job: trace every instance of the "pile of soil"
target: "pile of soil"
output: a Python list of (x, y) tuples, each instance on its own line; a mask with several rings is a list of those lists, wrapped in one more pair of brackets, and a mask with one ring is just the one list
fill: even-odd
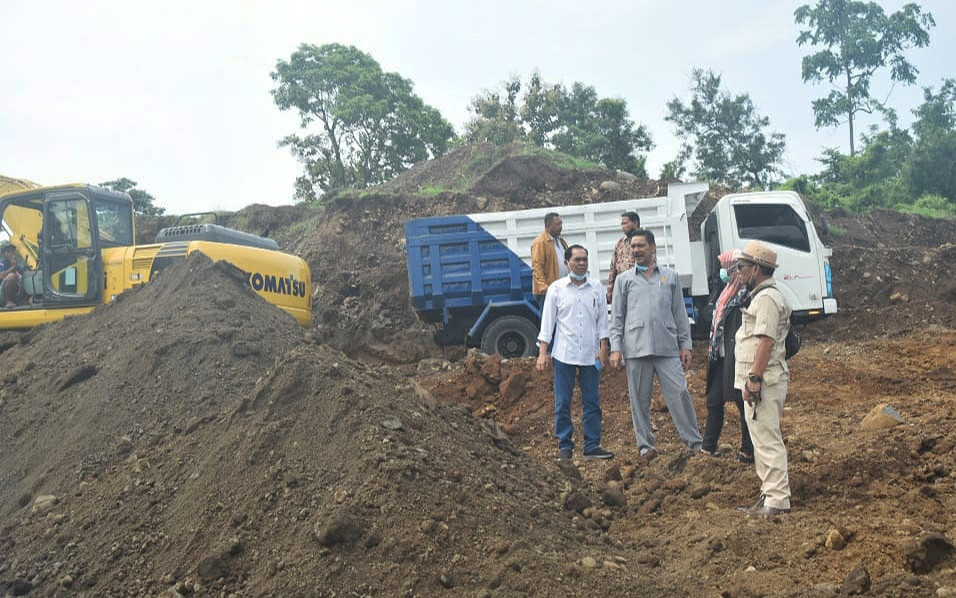
[[(609, 530), (608, 536), (627, 539), (630, 559), (654, 565), (644, 578), (663, 582), (676, 595), (771, 596), (828, 596), (867, 593), (895, 596), (937, 596), (956, 589), (956, 562), (952, 543), (956, 535), (956, 415), (956, 330), (934, 327), (906, 338), (852, 343), (812, 342), (791, 361), (792, 380), (782, 425), (789, 453), (794, 512), (773, 520), (751, 519), (734, 509), (755, 502), (760, 486), (753, 466), (736, 462), (741, 428), (735, 407), (728, 406), (720, 447), (724, 457), (689, 456), (662, 406), (653, 411), (660, 457), (648, 465), (637, 457), (624, 371), (605, 369), (602, 373), (603, 445), (616, 453), (624, 485), (624, 513)], [(522, 449), (545, 462), (554, 458), (552, 372), (536, 372), (533, 359), (502, 360), (473, 351), (461, 364), (430, 360), (422, 363), (421, 383), (439, 399), (469, 407), (475, 416), (496, 421)], [(697, 346), (688, 381), (702, 430), (705, 418), (705, 347)], [(885, 402), (900, 411), (902, 423), (885, 429), (864, 430), (863, 417)], [(607, 471), (591, 462), (577, 461), (583, 478), (599, 490)], [(580, 443), (580, 405), (575, 397), (575, 433)]]
[(611, 541), (605, 531), (621, 510), (603, 504), (583, 481), (516, 449), (495, 424), (474, 418), (466, 410), (437, 401), (406, 375), (389, 367), (370, 367), (320, 345), (288, 316), (251, 293), (242, 273), (197, 254), (113, 304), (24, 335), (0, 355), (4, 375), (0, 413), (0, 555), (0, 594), (120, 596), (237, 595), (430, 595), (449, 588), (506, 595), (584, 595), (586, 587), (625, 593), (630, 582), (614, 572), (643, 567), (626, 559), (624, 541)]

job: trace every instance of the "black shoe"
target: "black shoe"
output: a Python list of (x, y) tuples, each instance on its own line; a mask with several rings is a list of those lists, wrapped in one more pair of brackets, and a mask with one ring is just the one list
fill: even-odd
[(749, 507), (743, 506), (737, 507), (737, 510), (747, 514), (747, 515), (751, 515), (764, 507), (765, 495), (761, 495), (758, 501), (753, 505)]
[(560, 449), (558, 455), (558, 460), (568, 460), (572, 459), (572, 449)]
[(588, 452), (584, 452), (583, 457), (588, 460), (597, 459), (610, 459), (614, 457), (614, 453), (606, 450), (600, 447), (597, 448)]
[(738, 454), (737, 457), (738, 462), (746, 464), (755, 464), (755, 459), (753, 453), (747, 453), (741, 450)]
[(701, 448), (700, 453), (716, 458), (720, 458), (724, 455), (719, 450), (715, 450), (711, 451), (706, 449), (702, 449)]

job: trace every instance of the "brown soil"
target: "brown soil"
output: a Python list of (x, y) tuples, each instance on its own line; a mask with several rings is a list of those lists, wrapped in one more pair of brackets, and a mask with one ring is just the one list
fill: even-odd
[[(733, 507), (754, 502), (759, 485), (752, 465), (683, 453), (666, 412), (655, 411), (661, 457), (648, 465), (637, 460), (623, 374), (606, 369), (602, 377), (605, 446), (619, 454), (613, 461), (557, 463), (551, 427), (553, 401), (550, 374), (535, 372), (532, 360), (505, 361), (458, 349), (438, 349), (408, 306), (401, 223), (410, 217), (594, 201), (617, 193), (650, 196), (663, 192), (654, 181), (631, 181), (603, 171), (562, 172), (543, 158), (478, 147), (420, 166), (369, 196), (332, 198), (326, 209), (252, 207), (230, 216), (233, 225), (274, 236), (310, 262), (316, 287), (314, 328), (308, 331), (249, 291), (241, 274), (197, 255), (107, 307), (32, 332), (0, 334), (0, 596), (664, 596), (833, 596), (842, 592), (892, 596), (955, 596), (956, 428), (956, 293), (948, 276), (956, 256), (954, 224), (880, 212), (862, 216), (832, 213), (818, 219), (831, 244), (841, 314), (805, 327), (805, 347), (792, 362), (793, 377), (783, 424), (791, 461), (794, 512), (774, 520), (748, 519)], [(905, 423), (888, 429), (864, 432), (860, 420), (880, 402), (895, 406)], [(697, 346), (688, 382), (703, 426), (703, 346)], [(730, 408), (721, 445), (736, 454), (739, 430), (736, 412)], [(467, 185), (431, 198), (412, 194), (426, 186), (451, 188), (457, 174), (470, 168)], [(600, 192), (603, 180), (616, 180), (622, 189)]]

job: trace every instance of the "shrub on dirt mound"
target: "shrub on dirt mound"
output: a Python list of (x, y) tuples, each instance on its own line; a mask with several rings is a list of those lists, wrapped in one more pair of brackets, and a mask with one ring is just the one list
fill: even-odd
[(23, 334), (19, 343), (0, 354), (2, 411), (0, 419), (0, 515), (6, 515), (39, 495), (60, 493), (93, 476), (128, 453), (141, 439), (189, 428), (219, 412), (223, 405), (248, 389), (276, 357), (300, 342), (306, 332), (289, 316), (252, 293), (244, 273), (225, 263), (213, 263), (202, 254), (194, 254), (181, 263), (161, 273), (153, 282), (121, 295), (114, 304)]

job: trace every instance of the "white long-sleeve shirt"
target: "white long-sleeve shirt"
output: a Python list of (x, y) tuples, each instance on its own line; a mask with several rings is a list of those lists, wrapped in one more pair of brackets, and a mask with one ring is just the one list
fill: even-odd
[(609, 338), (606, 295), (604, 288), (590, 279), (580, 285), (575, 285), (569, 275), (555, 281), (549, 286), (542, 311), (541, 326), (538, 341), (552, 345), (551, 356), (565, 364), (582, 366), (593, 365), (600, 348), (601, 340)]

